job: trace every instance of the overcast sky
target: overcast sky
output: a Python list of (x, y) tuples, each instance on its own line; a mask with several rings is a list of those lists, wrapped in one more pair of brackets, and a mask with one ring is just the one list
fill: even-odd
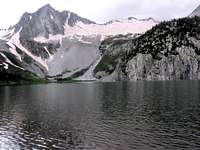
[(2, 0), (0, 7), (0, 28), (5, 28), (11, 25), (16, 24), (21, 16), (25, 12), (34, 12), (38, 9), (44, 5), (49, 3), (53, 7), (58, 10), (68, 10), (76, 13), (83, 17), (90, 19), (97, 22), (105, 22), (109, 20), (115, 19), (126, 18), (132, 16), (132, 17), (143, 18), (152, 17), (158, 20), (163, 20), (187, 16), (189, 14), (200, 4), (200, 0)]

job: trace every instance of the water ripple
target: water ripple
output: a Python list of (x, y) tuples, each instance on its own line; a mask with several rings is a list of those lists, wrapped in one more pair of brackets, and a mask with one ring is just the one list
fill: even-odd
[(42, 149), (47, 150), (51, 149), (66, 150), (109, 150), (156, 149), (200, 149), (200, 97), (199, 93), (200, 87), (200, 82), (194, 81), (187, 81), (175, 82), (150, 82), (122, 83), (62, 84), (37, 85), (33, 86), (0, 87), (0, 149), (18, 150), (25, 149)]

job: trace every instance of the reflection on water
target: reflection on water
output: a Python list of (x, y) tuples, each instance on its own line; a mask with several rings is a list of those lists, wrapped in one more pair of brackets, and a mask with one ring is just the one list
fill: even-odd
[(0, 149), (64, 149), (119, 150), (123, 149), (127, 150), (136, 149), (200, 149), (200, 82), (196, 81), (174, 81), (172, 82), (134, 82), (112, 83), (94, 83), (60, 84), (21, 86), (0, 87)]

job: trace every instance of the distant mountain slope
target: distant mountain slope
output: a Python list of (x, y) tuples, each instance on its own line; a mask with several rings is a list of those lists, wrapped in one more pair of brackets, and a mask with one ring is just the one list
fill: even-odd
[(188, 16), (192, 17), (196, 16), (200, 16), (200, 5)]
[(0, 59), (2, 62), (0, 66), (10, 72), (16, 72), (13, 67), (33, 73), (42, 78), (48, 77), (63, 78), (69, 78), (74, 77), (74, 74), (81, 76), (100, 59), (100, 55), (99, 46), (102, 39), (119, 34), (125, 34), (129, 33), (133, 34), (144, 33), (158, 23), (151, 18), (144, 20), (140, 20), (131, 17), (127, 19), (114, 21), (104, 24), (98, 24), (88, 19), (81, 17), (74, 13), (67, 11), (60, 12), (56, 10), (49, 5), (46, 5), (34, 13), (24, 13), (19, 22), (15, 25), (7, 30), (0, 31), (0, 55), (5, 56)]
[(95, 77), (99, 79), (112, 81), (121, 80), (168, 80), (191, 79), (200, 79), (200, 17), (194, 17), (188, 18), (179, 19), (161, 23), (157, 25), (150, 30), (136, 38), (127, 38), (116, 40), (108, 39), (103, 42), (100, 47), (103, 52), (102, 59), (101, 61), (94, 70)]

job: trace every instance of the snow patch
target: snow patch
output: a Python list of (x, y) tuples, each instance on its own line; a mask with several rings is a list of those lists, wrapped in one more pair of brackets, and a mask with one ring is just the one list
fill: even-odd
[[(34, 41), (42, 43), (48, 43), (52, 41), (59, 41), (59, 44), (62, 45), (62, 40), (63, 38), (67, 38), (71, 40), (77, 40), (82, 43), (87, 44), (92, 44), (94, 43), (82, 40), (82, 35), (75, 35), (77, 34), (68, 36), (59, 34), (55, 35), (52, 35), (50, 34), (48, 39), (44, 37), (38, 37), (34, 38)], [(89, 35), (88, 36), (89, 38)]]
[(112, 22), (114, 23), (104, 25), (94, 24), (90, 24), (88, 25), (81, 22), (79, 22), (75, 25), (71, 31), (69, 26), (65, 26), (65, 34), (73, 34), (77, 33), (81, 35), (88, 35), (92, 34), (106, 36), (121, 34), (126, 34), (130, 33), (134, 34), (143, 33), (152, 28), (152, 27), (157, 24), (152, 20), (145, 21), (135, 20), (121, 20), (123, 21)]
[(7, 43), (9, 47), (10, 52), (15, 55), (17, 59), (18, 59), (22, 62), (21, 56), (20, 56), (16, 50), (16, 46), (10, 42), (7, 42)]
[(49, 57), (49, 61), (50, 61), (54, 58), (53, 57), (48, 50), (47, 47), (44, 47), (45, 51), (48, 53)]
[[(76, 23), (76, 25), (72, 27), (67, 24), (69, 23), (68, 21), (70, 17), (70, 12), (69, 14), (64, 27), (65, 31), (64, 35), (59, 34), (55, 35), (49, 35), (49, 37), (48, 39), (44, 37), (37, 37), (33, 39), (37, 42), (47, 43), (46, 42), (54, 41), (58, 40), (60, 43), (61, 44), (63, 38), (69, 37), (69, 39), (73, 39), (73, 37), (78, 35), (81, 36), (95, 36), (100, 35), (102, 40), (109, 36), (112, 36), (120, 34), (129, 34), (127, 33), (136, 34), (141, 34), (145, 32), (150, 29), (157, 24), (153, 20), (149, 20), (143, 21), (134, 19), (130, 20), (124, 20), (112, 22), (111, 24), (85, 24), (82, 22), (81, 21)], [(80, 40), (80, 42), (86, 42)]]
[[(7, 57), (8, 56), (6, 56), (2, 53), (0, 53), (1, 56), (5, 58), (5, 62), (8, 63), (13, 66), (22, 70), (24, 70), (24, 68), (18, 66), (12, 63)], [(5, 69), (8, 68), (7, 66)]]
[(3, 63), (4, 67), (4, 69), (8, 70), (6, 69), (8, 69), (8, 64), (7, 63)]
[(64, 23), (68, 25), (70, 17), (71, 17), (71, 13), (70, 11), (66, 20), (66, 23)]
[(54, 18), (53, 15), (50, 15), (50, 17), (53, 21)]
[(84, 44), (92, 44), (94, 43), (82, 40), (80, 40), (78, 41)]
[(44, 37), (38, 37), (34, 38), (34, 41), (42, 43), (45, 43), (53, 41), (58, 41), (60, 45), (62, 43), (62, 39), (64, 36), (60, 34), (54, 35), (52, 35), (50, 34), (48, 39)]

